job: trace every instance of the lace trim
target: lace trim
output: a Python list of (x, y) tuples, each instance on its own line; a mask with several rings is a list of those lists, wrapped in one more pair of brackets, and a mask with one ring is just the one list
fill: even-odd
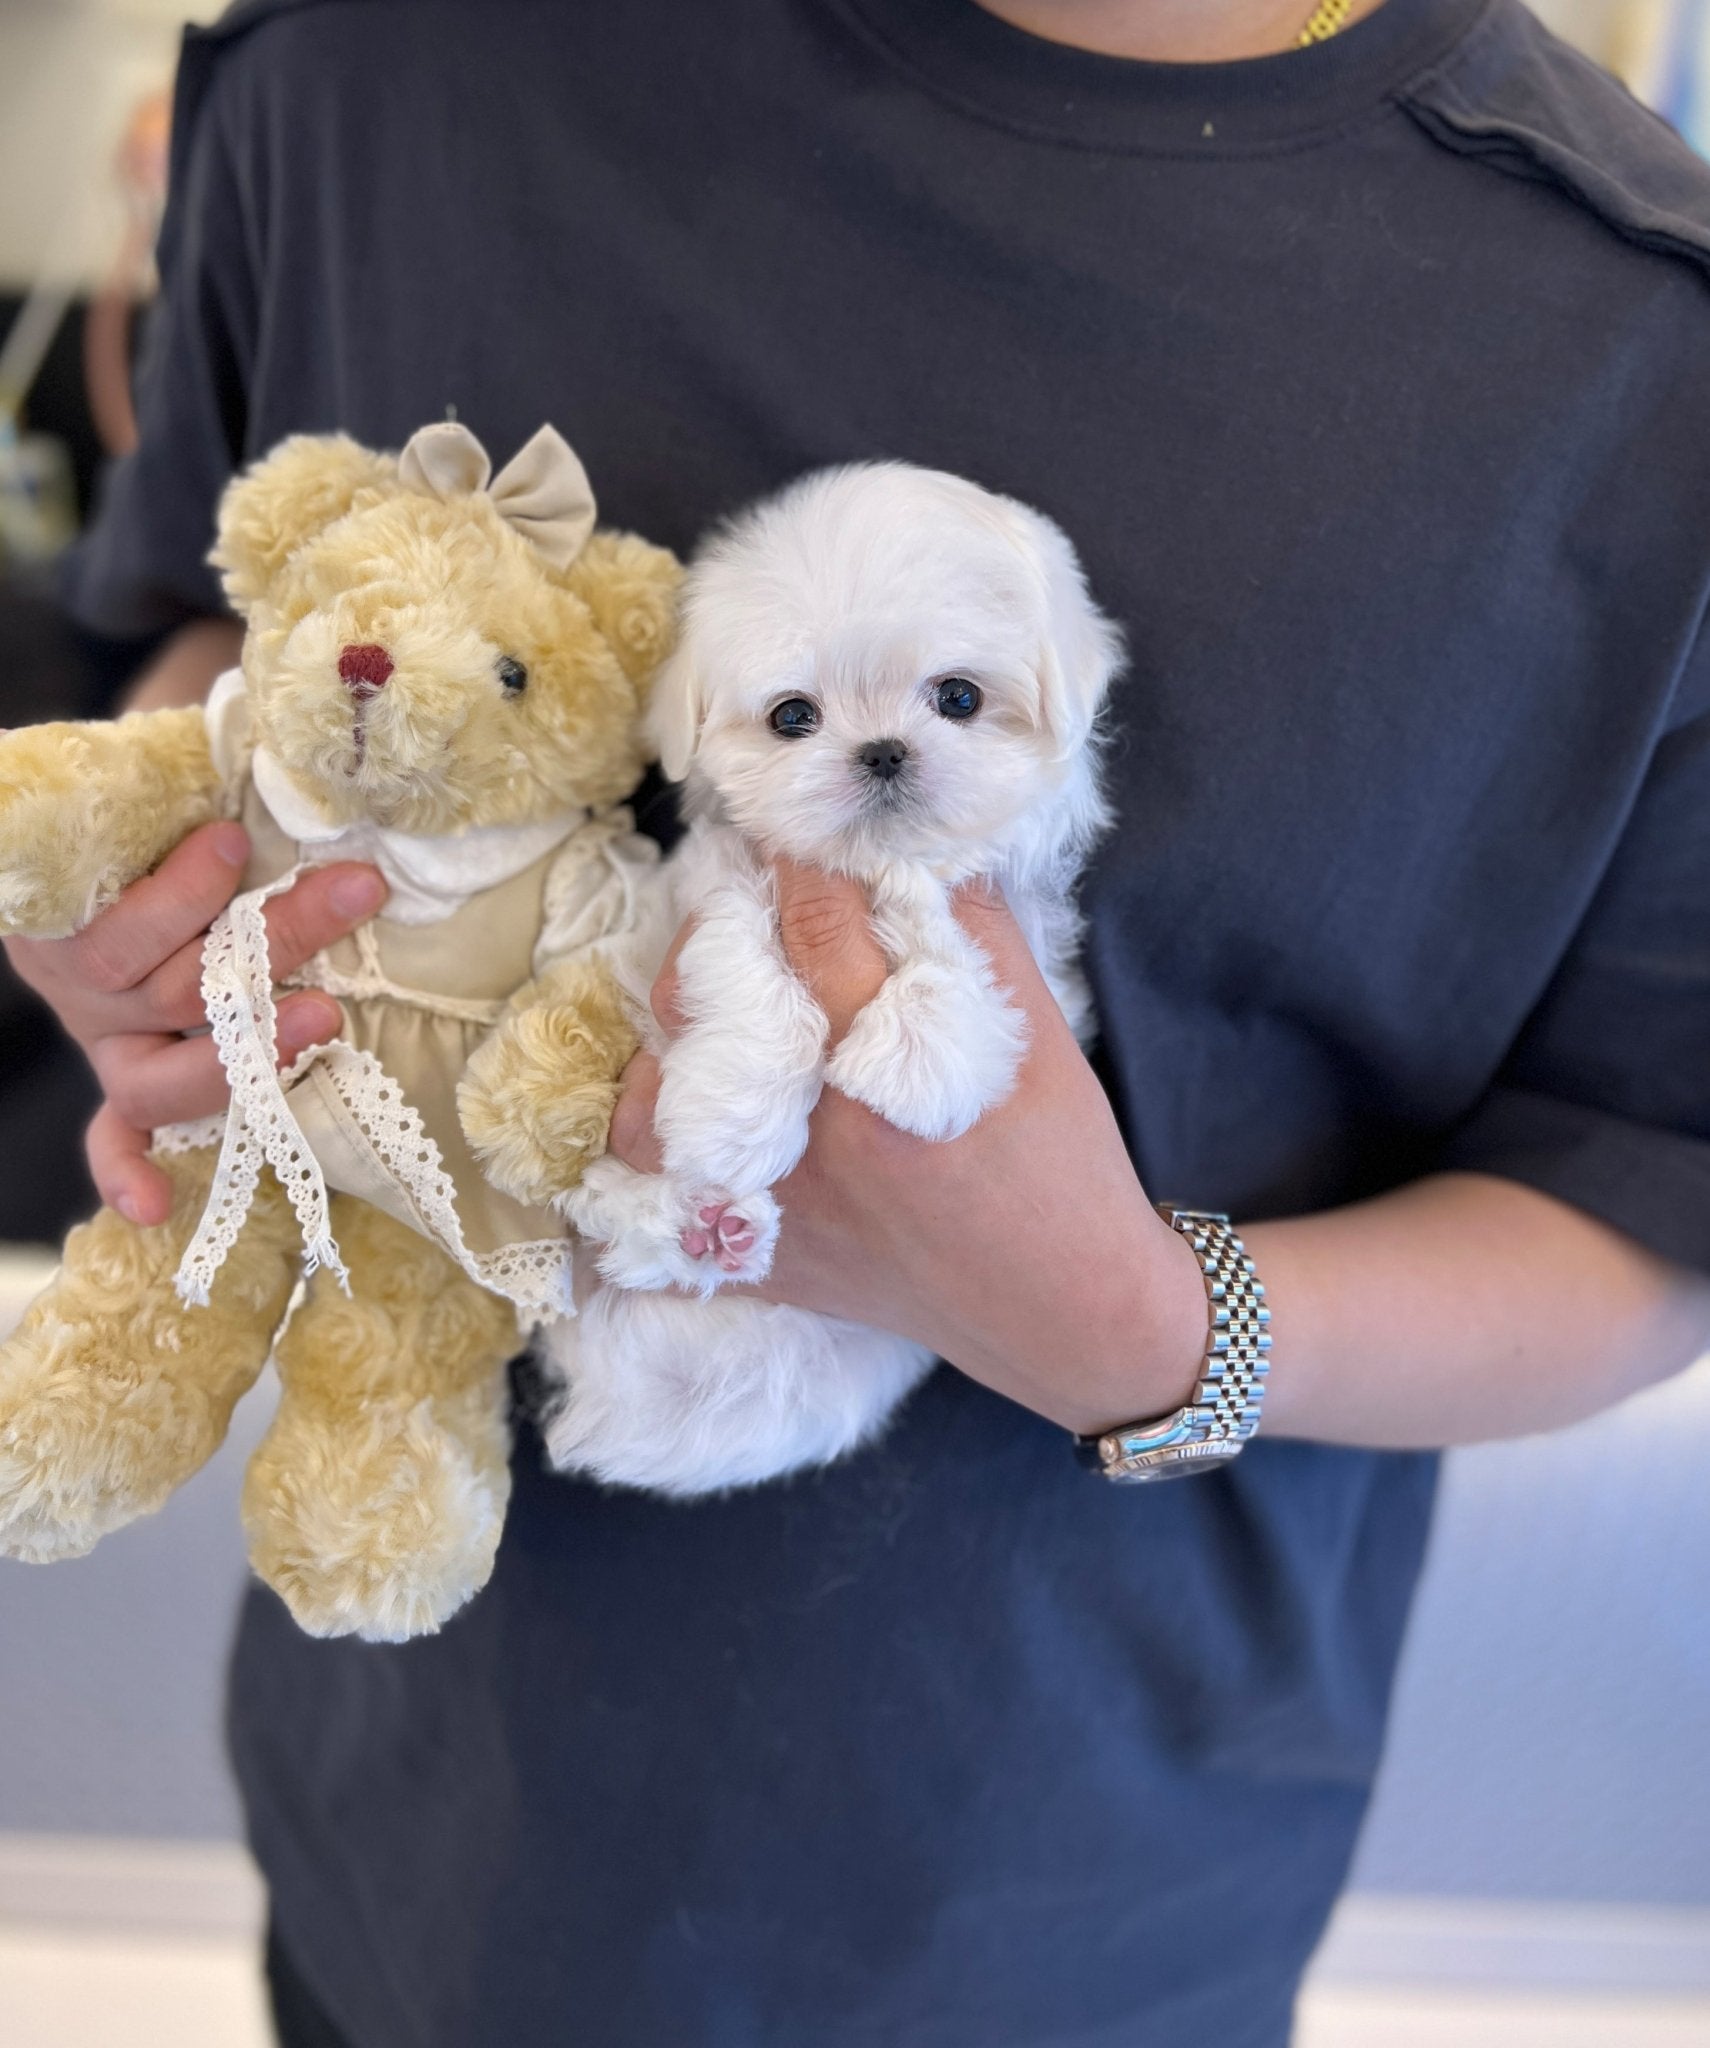
[(227, 1116), (167, 1127), (154, 1134), (154, 1149), (167, 1154), (221, 1144), (208, 1202), (176, 1275), (177, 1293), (187, 1304), (207, 1306), (214, 1278), (237, 1240), (254, 1202), (263, 1165), (271, 1166), (292, 1203), (304, 1241), (304, 1277), (324, 1265), (350, 1293), (348, 1273), (330, 1228), (329, 1197), (323, 1173), (288, 1106), (285, 1089), (315, 1065), (322, 1066), (346, 1110), (389, 1177), (407, 1195), (424, 1227), (477, 1283), (513, 1302), (523, 1323), (574, 1314), (572, 1252), (567, 1238), (522, 1242), (477, 1255), (465, 1242), (456, 1206), (456, 1189), (418, 1112), (374, 1056), (341, 1040), (310, 1047), (282, 1076), (277, 1069), (276, 1024), (264, 906), (305, 871), (299, 864), (267, 886), (236, 897), (210, 928), (203, 955), (202, 993), (216, 1048), (233, 1093)]
[(661, 874), (658, 845), (636, 833), (629, 808), (618, 807), (595, 816), (569, 839), (548, 872), (543, 892), (541, 925), (535, 943), (531, 972), (537, 978), (568, 958), (621, 939), (628, 942), (647, 927), (642, 908)]
[(151, 1153), (162, 1156), (173, 1156), (213, 1148), (221, 1143), (226, 1123), (226, 1115), (216, 1114), (205, 1118), (161, 1127), (152, 1132)]
[(514, 1303), (521, 1327), (576, 1314), (573, 1292), (572, 1251), (566, 1238), (514, 1243), (474, 1257), (467, 1269), (480, 1284)]
[(324, 1265), (349, 1293), (349, 1277), (330, 1229), (328, 1194), (323, 1174), (290, 1110), (284, 1090), (313, 1065), (322, 1066), (351, 1118), (388, 1176), (405, 1192), (425, 1227), (478, 1283), (514, 1302), (521, 1321), (574, 1313), (571, 1252), (568, 1240), (538, 1240), (475, 1254), (464, 1240), (453, 1183), (418, 1112), (373, 1055), (340, 1041), (309, 1048), (283, 1076), (276, 1069), (276, 1020), (263, 907), (270, 897), (291, 886), (302, 869), (296, 867), (270, 885), (234, 899), (211, 928), (204, 950), (202, 991), (217, 1051), (232, 1088), (232, 1102), (225, 1119), (169, 1127), (156, 1135), (156, 1150), (181, 1152), (219, 1137), (221, 1147), (208, 1202), (177, 1274), (177, 1292), (188, 1304), (207, 1305), (215, 1276), (237, 1239), (254, 1202), (263, 1165), (271, 1166), (292, 1202), (305, 1244), (305, 1276)]
[(201, 990), (217, 1051), (233, 1092), (209, 1200), (175, 1278), (177, 1293), (189, 1305), (207, 1306), (214, 1278), (235, 1243), (252, 1206), (264, 1163), (272, 1167), (295, 1210), (305, 1245), (305, 1276), (326, 1265), (348, 1294), (349, 1278), (330, 1232), (326, 1183), (288, 1108), (276, 1066), (276, 1021), (264, 904), (290, 887), (304, 870), (298, 864), (269, 885), (234, 898), (212, 925), (204, 948)]
[(535, 1319), (574, 1313), (570, 1246), (567, 1239), (542, 1240), (504, 1246), (480, 1255), (469, 1250), (456, 1208), (456, 1192), (437, 1145), (399, 1085), (372, 1054), (338, 1042), (320, 1049), (321, 1063), (340, 1100), (390, 1177), (405, 1191), (427, 1229), (477, 1282), (511, 1300), (521, 1313)]

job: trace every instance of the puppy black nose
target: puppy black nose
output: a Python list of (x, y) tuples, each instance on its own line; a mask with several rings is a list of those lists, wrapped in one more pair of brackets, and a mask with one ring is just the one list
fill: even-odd
[(908, 760), (909, 750), (905, 742), (895, 738), (883, 738), (866, 743), (858, 750), (857, 759), (866, 773), (876, 780), (887, 781), (895, 779), (903, 770)]

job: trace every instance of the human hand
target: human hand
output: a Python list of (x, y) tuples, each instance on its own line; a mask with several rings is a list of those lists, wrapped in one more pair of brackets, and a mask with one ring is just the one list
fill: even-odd
[[(85, 1142), (92, 1176), (103, 1200), (140, 1225), (165, 1221), (172, 1196), (167, 1178), (146, 1156), (154, 1128), (217, 1113), (229, 1094), (206, 1022), (200, 991), (202, 941), (208, 925), (234, 894), (250, 849), (247, 835), (239, 825), (219, 822), (194, 832), (159, 866), (73, 937), (57, 940), (8, 939), (6, 949), (14, 969), (48, 1004), (91, 1062), (105, 1097)], [(314, 871), (265, 906), (274, 975), (281, 978), (374, 913), (385, 899), (385, 884), (374, 868), (345, 862)], [(331, 997), (307, 990), (278, 1003), (278, 1050), (285, 1061), (338, 1032), (342, 1013)]]
[[(1108, 1103), (1000, 897), (969, 888), (959, 893), (955, 912), (1028, 1019), (1028, 1052), (1014, 1092), (958, 1140), (934, 1143), (909, 1136), (829, 1087), (820, 1098), (804, 1160), (776, 1190), (785, 1221), (763, 1297), (891, 1330), (928, 1346), (980, 1381), (1065, 1426), (1085, 1433), (1180, 1405), (1190, 1395), (1205, 1348), (1205, 1288), (1189, 1246), (1154, 1212), (1133, 1170)], [(888, 967), (870, 929), (866, 897), (856, 884), (783, 861), (776, 868), (784, 952), (828, 1015), (834, 1045), (884, 981)], [(651, 1123), (659, 1066), (644, 1052), (631, 1062), (612, 1123), (610, 1149), (630, 1167), (657, 1172), (662, 1161)], [(678, 1024), (669, 959), (652, 995), (655, 1012), (668, 1035)]]

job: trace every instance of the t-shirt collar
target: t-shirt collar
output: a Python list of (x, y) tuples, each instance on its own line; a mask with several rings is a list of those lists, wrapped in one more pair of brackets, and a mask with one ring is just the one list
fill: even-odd
[(1483, 13), (1510, 0), (1390, 0), (1328, 41), (1271, 56), (1218, 63), (1167, 63), (1119, 58), (1049, 41), (1006, 23), (971, 0), (830, 0), (866, 41), (924, 87), (974, 115), (1051, 142), (1121, 153), (1224, 155), (1276, 149), (1336, 130), (1378, 110), (1393, 92), (1447, 55)]

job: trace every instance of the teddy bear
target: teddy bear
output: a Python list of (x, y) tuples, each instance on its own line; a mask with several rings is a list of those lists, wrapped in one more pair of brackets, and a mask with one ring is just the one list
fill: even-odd
[[(339, 435), (293, 437), (237, 478), (222, 497), (213, 560), (245, 628), (240, 668), (219, 679), (207, 706), (24, 728), (0, 737), (0, 932), (41, 937), (74, 933), (204, 821), (240, 818), (251, 838), (250, 867), (204, 947), (203, 997), (233, 1098), (225, 1116), (155, 1132), (154, 1153), (174, 1187), (169, 1221), (142, 1228), (108, 1208), (70, 1234), (59, 1272), (0, 1351), (0, 1552), (39, 1561), (82, 1554), (104, 1533), (156, 1508), (219, 1446), (235, 1405), (273, 1355), (282, 1389), (276, 1414), (244, 1477), (242, 1513), (252, 1563), (308, 1632), (396, 1640), (438, 1628), (490, 1575), (509, 1490), (506, 1366), (526, 1329), (573, 1310), (571, 1248), (549, 1204), (602, 1149), (620, 1075), (637, 1042), (610, 955), (641, 914), (655, 853), (621, 805), (645, 767), (639, 711), (673, 636), (679, 563), (636, 536), (600, 530), (583, 466), (556, 431), (544, 427), (497, 477), (469, 429), (451, 421), (424, 428), (394, 457)], [(345, 858), (376, 861), (391, 891), (381, 912), (292, 978), (340, 1000), (343, 1031), (279, 1070), (263, 904), (308, 865)]]

